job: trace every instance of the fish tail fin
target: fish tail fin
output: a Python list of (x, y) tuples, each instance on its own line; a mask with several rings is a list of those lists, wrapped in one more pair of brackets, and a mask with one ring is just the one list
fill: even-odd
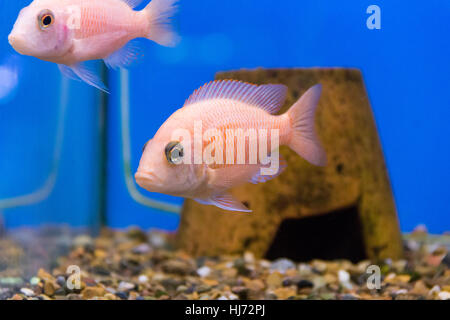
[(287, 113), (289, 117), (293, 131), (290, 140), (289, 147), (306, 160), (314, 165), (321, 166), (325, 166), (327, 162), (326, 154), (317, 136), (315, 129), (315, 114), (322, 90), (322, 85), (318, 84), (311, 88), (291, 107)]
[(175, 46), (179, 42), (179, 37), (173, 30), (170, 24), (170, 20), (177, 8), (176, 4), (179, 0), (152, 0), (143, 11), (147, 16), (149, 24), (148, 27), (146, 37), (147, 38), (161, 45), (171, 47)]

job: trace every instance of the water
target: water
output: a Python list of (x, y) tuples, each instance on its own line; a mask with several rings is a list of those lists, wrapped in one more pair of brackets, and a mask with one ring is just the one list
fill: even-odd
[[(15, 53), (7, 42), (7, 37), (19, 12), (29, 1), (17, 0), (0, 2), (0, 183), (0, 236), (8, 233), (25, 246), (50, 230), (34, 228), (50, 225), (61, 231), (55, 239), (40, 243), (52, 243), (58, 255), (67, 252), (70, 239), (82, 229), (93, 235), (103, 225), (118, 229), (134, 225), (144, 229), (155, 228), (171, 231), (177, 230), (183, 199), (147, 192), (136, 185), (133, 178), (141, 155), (142, 146), (195, 89), (212, 80), (217, 72), (244, 68), (351, 67), (362, 71), (378, 129), (396, 202), (401, 229), (406, 233), (423, 223), (431, 233), (442, 233), (450, 229), (448, 194), (450, 177), (449, 110), (450, 43), (445, 33), (450, 17), (450, 3), (443, 1), (394, 1), (380, 0), (376, 3), (381, 9), (381, 30), (369, 30), (366, 26), (368, 1), (351, 2), (307, 0), (303, 1), (235, 0), (220, 1), (198, 0), (181, 0), (180, 10), (173, 22), (183, 39), (176, 48), (167, 48), (145, 43), (145, 56), (137, 66), (128, 70), (105, 70), (101, 63), (93, 63), (111, 88), (111, 95), (106, 96), (85, 84), (63, 78), (55, 65)], [(49, 257), (29, 265), (52, 268)], [(24, 255), (28, 258), (36, 255), (30, 251)], [(26, 270), (27, 275), (36, 271)]]

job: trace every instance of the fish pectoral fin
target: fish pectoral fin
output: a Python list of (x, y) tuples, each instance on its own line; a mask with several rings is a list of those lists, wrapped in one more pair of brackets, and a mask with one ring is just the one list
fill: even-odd
[(74, 73), (74, 72), (71, 67), (62, 64), (58, 64), (59, 69), (62, 74), (67, 77), (73, 80), (80, 81), (82, 80)]
[(95, 74), (95, 72), (91, 70), (86, 66), (81, 63), (75, 65), (65, 66), (59, 65), (62, 73), (66, 76), (70, 78), (75, 80), (80, 79), (90, 85), (96, 87), (96, 88), (109, 94), (109, 92), (107, 88), (102, 81), (99, 76)]
[(105, 64), (110, 68), (115, 69), (128, 67), (138, 60), (139, 57), (143, 56), (143, 52), (142, 45), (138, 39), (135, 39), (130, 41), (124, 46), (104, 59)]
[(209, 199), (209, 203), (218, 207), (222, 209), (230, 211), (245, 212), (252, 212), (252, 210), (248, 209), (244, 204), (234, 198), (231, 194), (227, 193), (223, 194), (213, 196)]
[(121, 0), (124, 2), (130, 6), (130, 7), (134, 9), (135, 8), (140, 5), (143, 1), (144, 0)]

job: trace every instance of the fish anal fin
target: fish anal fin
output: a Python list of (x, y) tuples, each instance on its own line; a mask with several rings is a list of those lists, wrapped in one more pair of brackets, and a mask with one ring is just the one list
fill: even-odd
[(244, 82), (232, 80), (217, 80), (204, 85), (204, 86), (195, 91), (186, 102), (185, 106), (204, 101), (219, 99), (227, 99), (241, 102), (253, 106), (257, 107), (271, 114), (276, 114), (281, 108), (286, 100), (287, 88), (286, 86), (278, 84), (256, 85)]

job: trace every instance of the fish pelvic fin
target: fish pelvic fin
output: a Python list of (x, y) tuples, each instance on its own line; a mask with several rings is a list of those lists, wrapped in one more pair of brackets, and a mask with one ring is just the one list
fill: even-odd
[(292, 132), (289, 147), (302, 157), (312, 164), (318, 166), (325, 166), (327, 162), (326, 154), (317, 136), (315, 129), (315, 114), (322, 91), (322, 85), (318, 84), (309, 89), (291, 108), (287, 113), (291, 122)]
[(198, 203), (209, 205), (213, 205), (224, 210), (231, 211), (240, 212), (244, 212), (249, 213), (253, 211), (249, 209), (245, 206), (245, 205), (238, 200), (237, 200), (229, 193), (224, 193), (222, 194), (214, 195), (208, 199), (204, 200), (202, 199), (195, 199)]
[(179, 41), (179, 37), (173, 30), (170, 24), (170, 21), (177, 9), (177, 5), (178, 0), (152, 0), (144, 10), (143, 8), (143, 13), (147, 15), (149, 23), (148, 28), (147, 38), (161, 45), (169, 47), (174, 47)]
[(92, 86), (104, 92), (110, 94), (107, 88), (102, 81), (99, 76), (94, 73), (96, 72), (92, 70), (85, 65), (81, 63), (77, 64), (68, 66), (64, 65), (58, 65), (59, 68), (63, 75), (64, 75), (71, 79), (76, 80), (83, 81)]

